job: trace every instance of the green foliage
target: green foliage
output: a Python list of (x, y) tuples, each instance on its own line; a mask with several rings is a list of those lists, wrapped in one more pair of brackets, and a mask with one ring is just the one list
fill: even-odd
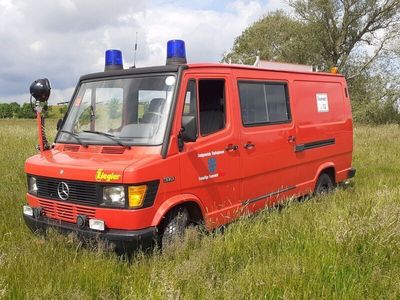
[(0, 103), (0, 118), (11, 118), (13, 117), (13, 113), (12, 109), (10, 105), (6, 103)]
[(48, 107), (48, 113), (47, 117), (51, 119), (62, 119), (65, 114), (68, 108), (68, 106), (66, 105), (53, 105)]
[(379, 124), (394, 123), (400, 124), (400, 116), (399, 112), (400, 102), (400, 82), (399, 78), (396, 78), (395, 72), (390, 72), (391, 74), (384, 72), (377, 72), (378, 68), (375, 68), (375, 72), (364, 72), (353, 79), (349, 81), (349, 89), (352, 102), (354, 121), (361, 123)]
[[(31, 233), (26, 227), (22, 219), (22, 207), (25, 203), (26, 181), (23, 164), (27, 157), (36, 153), (37, 136), (35, 122), (27, 120), (0, 120), (0, 139), (6, 147), (0, 147), (0, 209), (2, 213), (0, 220), (0, 298), (13, 299), (322, 299), (398, 299), (400, 294), (400, 191), (398, 180), (400, 173), (399, 157), (400, 143), (392, 142), (400, 139), (400, 128), (396, 126), (358, 126), (355, 130), (354, 166), (358, 169), (352, 185), (338, 189), (329, 195), (300, 203), (293, 201), (280, 210), (266, 210), (254, 217), (244, 218), (227, 227), (224, 233), (198, 235), (191, 229), (187, 234), (185, 240), (163, 253), (137, 254), (129, 262), (102, 248), (91, 250), (83, 248), (73, 237), (63, 237), (53, 232), (46, 238)], [(48, 130), (49, 137), (54, 137), (55, 122), (49, 121)]]
[(61, 116), (65, 115), (65, 113), (66, 113), (68, 109), (68, 105), (64, 104), (64, 105), (59, 106), (59, 112)]
[(0, 103), (0, 118), (13, 118), (17, 117), (19, 113), (21, 108), (19, 104), (15, 102), (11, 102), (13, 103)]
[[(400, 0), (363, 0), (359, 1), (347, 0), (293, 0), (288, 2), (294, 10), (294, 15), (288, 15), (279, 10), (268, 14), (250, 26), (235, 40), (232, 50), (223, 57), (223, 62), (253, 64), (257, 55), (264, 60), (306, 64), (317, 66), (319, 70), (328, 71), (330, 67), (335, 66), (339, 67), (339, 71), (346, 76), (349, 86), (355, 120), (359, 122), (378, 124), (394, 122), (399, 123), (400, 79), (400, 72), (398, 67), (400, 62), (400, 33)], [(366, 45), (370, 47), (367, 51)]]
[(112, 98), (108, 103), (107, 101), (108, 116), (109, 114), (110, 119), (117, 119), (121, 118), (122, 112), (122, 107), (120, 99), (116, 98)]
[[(13, 118), (30, 119), (35, 118), (35, 114), (32, 111), (31, 107), (29, 103), (25, 103), (21, 106), (15, 102), (9, 103), (0, 103), (0, 119), (8, 119)], [(49, 105), (45, 114), (46, 118), (55, 119), (59, 119), (63, 117), (67, 110), (68, 106), (66, 105), (55, 106)]]
[(11, 102), (11, 103), (7, 105), (9, 105), (9, 109), (10, 109), (12, 113), (12, 117), (16, 117), (18, 114), (21, 108), (19, 104), (15, 102)]
[(89, 124), (91, 120), (92, 112), (92, 106), (90, 105), (85, 108), (84, 108), (82, 112), (79, 116), (79, 118), (78, 122), (81, 128), (82, 127), (87, 127)]
[(19, 111), (17, 115), (18, 118), (28, 119), (32, 119), (36, 117), (35, 114), (32, 109), (30, 104), (28, 103), (24, 103)]
[[(396, 26), (400, 20), (399, 16), (400, 10), (400, 0), (360, 0), (356, 1), (350, 0), (320, 0), (316, 1), (312, 0), (291, 0), (290, 5), (295, 10), (295, 14), (297, 18), (313, 27), (313, 33), (318, 41), (320, 47), (323, 60), (321, 63), (326, 66), (337, 66), (341, 72), (351, 76), (358, 75), (348, 73), (348, 68), (354, 60), (358, 61), (361, 58), (367, 56), (366, 64), (362, 65), (357, 71), (363, 70), (370, 62), (370, 58), (374, 60), (379, 53), (388, 41), (398, 34)], [(369, 55), (364, 51), (365, 55), (361, 56), (359, 55), (361, 47), (373, 45), (377, 48), (374, 55)]]
[(277, 11), (267, 15), (249, 27), (235, 40), (233, 50), (224, 56), (223, 61), (226, 62), (253, 64), (257, 55), (261, 56), (261, 59), (275, 61), (282, 61), (292, 63), (311, 64), (315, 62), (315, 55), (319, 50), (310, 26), (302, 22), (298, 21), (281, 11)]

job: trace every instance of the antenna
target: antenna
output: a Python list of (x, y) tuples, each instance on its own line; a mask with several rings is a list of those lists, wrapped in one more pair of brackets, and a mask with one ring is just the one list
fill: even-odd
[(132, 68), (136, 68), (136, 60), (137, 46), (138, 32), (136, 32), (135, 46), (134, 49), (134, 63)]

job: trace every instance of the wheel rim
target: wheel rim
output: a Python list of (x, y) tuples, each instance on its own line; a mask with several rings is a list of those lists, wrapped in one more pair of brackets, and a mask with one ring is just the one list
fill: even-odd
[(326, 183), (325, 185), (321, 185), (319, 192), (319, 194), (324, 195), (328, 193), (329, 189), (328, 185)]

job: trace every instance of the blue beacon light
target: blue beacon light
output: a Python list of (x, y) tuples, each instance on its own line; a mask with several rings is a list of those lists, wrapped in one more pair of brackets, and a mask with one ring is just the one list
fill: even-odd
[(182, 40), (169, 40), (167, 44), (167, 59), (166, 63), (167, 65), (171, 65), (186, 64), (187, 63), (185, 47), (185, 42)]
[(123, 68), (123, 62), (122, 53), (120, 50), (110, 49), (105, 52), (105, 71), (114, 70), (122, 70)]

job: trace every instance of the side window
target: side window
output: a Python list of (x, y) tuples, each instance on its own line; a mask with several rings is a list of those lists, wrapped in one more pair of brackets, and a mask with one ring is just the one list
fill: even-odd
[(84, 94), (83, 97), (77, 97), (77, 99), (75, 103), (75, 107), (79, 107), (79, 111), (77, 115), (79, 117), (75, 125), (74, 131), (79, 132), (85, 130), (90, 130), (90, 123), (93, 122), (92, 115), (93, 117), (93, 106), (91, 105), (92, 97), (92, 89), (87, 89)]
[(199, 105), (200, 127), (200, 135), (205, 136), (214, 133), (224, 128), (225, 128), (225, 81), (222, 79), (205, 79), (199, 81)]
[(290, 112), (287, 89), (287, 85), (284, 83), (250, 82), (238, 82), (239, 90), (242, 121), (245, 126), (279, 123), (290, 121)]
[(183, 116), (196, 116), (197, 114), (197, 106), (196, 87), (196, 81), (191, 79), (188, 83), (187, 87), (186, 92), (184, 107)]
[(122, 123), (122, 110), (123, 92), (123, 88), (96, 88), (96, 95), (95, 114), (96, 125), (95, 129), (98, 131), (103, 131), (114, 130), (121, 127)]

